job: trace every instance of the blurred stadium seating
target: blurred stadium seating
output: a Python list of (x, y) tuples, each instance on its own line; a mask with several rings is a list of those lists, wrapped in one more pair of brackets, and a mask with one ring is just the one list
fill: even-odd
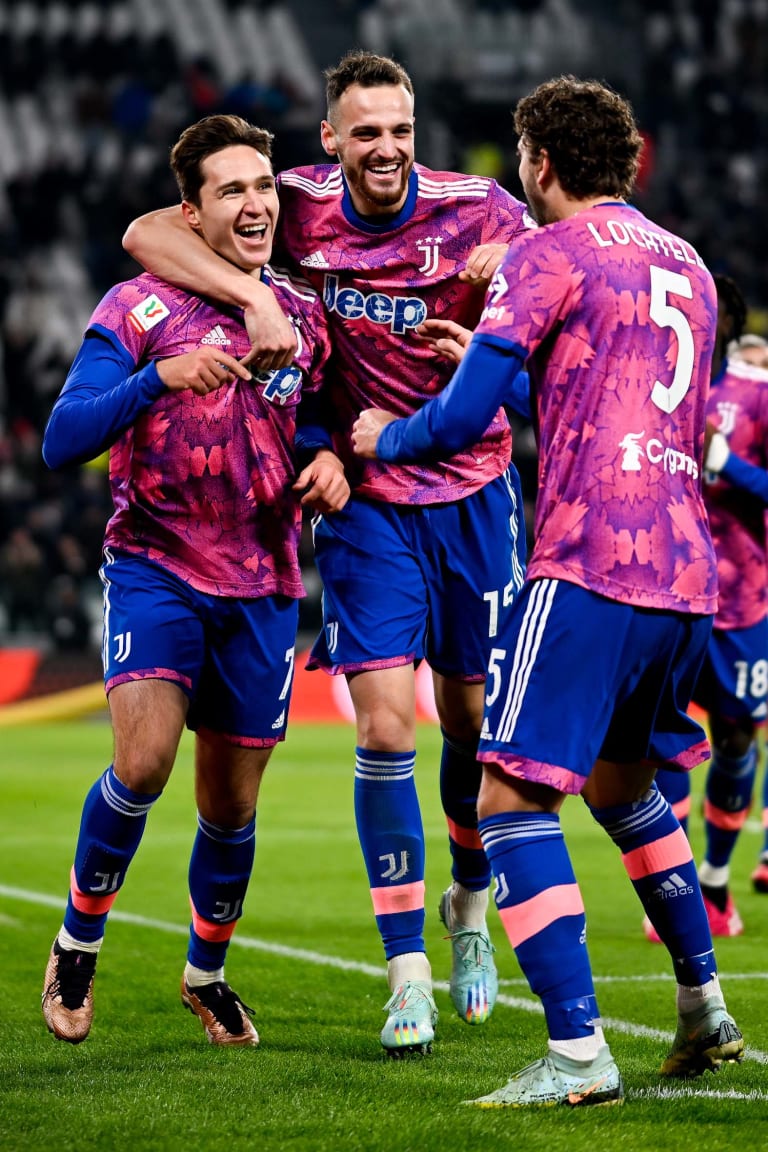
[[(518, 192), (509, 109), (536, 82), (562, 70), (604, 78), (633, 99), (648, 145), (637, 202), (690, 239), (714, 270), (734, 275), (748, 295), (753, 331), (768, 328), (768, 220), (760, 196), (768, 181), (768, 4), (757, 0), (429, 0), (151, 0), (0, 0), (0, 647), (33, 642), (58, 651), (62, 636), (84, 636), (79, 615), (84, 609), (92, 625), (87, 645), (98, 644), (100, 535), (109, 510), (103, 463), (53, 476), (40, 460), (40, 433), (95, 302), (110, 285), (138, 271), (121, 249), (120, 236), (134, 215), (177, 199), (167, 164), (168, 148), (184, 125), (211, 111), (234, 110), (276, 132), (275, 167), (321, 160), (317, 127), (323, 113), (322, 70), (353, 46), (394, 54), (410, 69), (417, 87), (418, 155), (426, 164), (492, 174)], [(303, 556), (311, 592), (302, 620), (309, 630), (316, 625), (319, 592), (306, 539)]]

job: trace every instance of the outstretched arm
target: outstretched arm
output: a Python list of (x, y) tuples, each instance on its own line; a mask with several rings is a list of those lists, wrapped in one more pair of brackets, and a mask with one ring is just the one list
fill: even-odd
[[(444, 319), (431, 319), (424, 322), (415, 330), (416, 334), (432, 347), (436, 352), (457, 364), (461, 362), (472, 338), (473, 332), (455, 322)], [(527, 371), (521, 369), (511, 381), (503, 401), (503, 405), (528, 421), (531, 421), (530, 382)]]
[(285, 367), (292, 363), (297, 350), (296, 335), (293, 327), (280, 308), (270, 288), (256, 276), (248, 274), (216, 253), (184, 220), (180, 207), (173, 207), (148, 213), (134, 220), (123, 235), (123, 246), (136, 261), (153, 274), (188, 291), (204, 294), (222, 302), (243, 309), (246, 327), (252, 346), (251, 353), (244, 359), (244, 363), (257, 362), (260, 370), (265, 371)]
[(400, 463), (445, 458), (472, 445), (479, 440), (504, 402), (512, 379), (517, 376), (525, 358), (522, 350), (505, 342), (475, 337), (469, 345), (456, 372), (444, 391), (407, 419), (393, 419), (391, 415), (376, 409), (362, 411), (354, 425), (352, 435), (354, 450), (359, 455)]

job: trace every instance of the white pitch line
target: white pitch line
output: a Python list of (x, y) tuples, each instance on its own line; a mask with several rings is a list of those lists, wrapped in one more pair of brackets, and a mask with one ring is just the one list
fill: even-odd
[[(603, 985), (629, 983), (674, 982), (674, 975), (668, 972), (658, 973), (594, 976), (594, 983)], [(720, 974), (726, 981), (757, 980), (768, 980), (768, 972), (742, 973), (730, 973), (723, 974), (721, 969)], [(528, 986), (524, 977), (518, 978), (503, 978), (499, 980), (499, 987), (512, 987), (519, 986), (524, 988)]]
[(768, 1096), (756, 1090), (745, 1092), (732, 1089), (705, 1091), (698, 1089), (682, 1087), (671, 1088), (662, 1086), (652, 1088), (634, 1089), (628, 1094), (634, 1099), (706, 1098), (735, 1100), (762, 1101), (767, 1100)]
[[(345, 959), (310, 950), (300, 949), (236, 934), (232, 937), (231, 945), (314, 964), (386, 979), (385, 967)], [(619, 1019), (602, 1016), (602, 1024), (607, 1029), (634, 1036), (671, 1043), (674, 1037), (674, 1033)], [(117, 910), (111, 910), (110, 920), (186, 937), (189, 931), (188, 925), (179, 925)], [(0, 896), (56, 909), (62, 911), (66, 903), (60, 898), (0, 884)], [(496, 1002), (507, 1007), (536, 1014), (544, 1014), (541, 1001), (499, 994)], [(697, 1096), (707, 1098), (719, 1094), (702, 1090), (682, 1089), (660, 1089), (657, 1091), (673, 1095)], [(746, 1047), (745, 1059), (768, 1065), (768, 1053)], [(448, 982), (434, 981), (434, 988), (448, 992)], [(653, 1095), (656, 1090), (640, 1090), (632, 1096)], [(768, 1099), (768, 1095), (743, 1095), (745, 1099)]]

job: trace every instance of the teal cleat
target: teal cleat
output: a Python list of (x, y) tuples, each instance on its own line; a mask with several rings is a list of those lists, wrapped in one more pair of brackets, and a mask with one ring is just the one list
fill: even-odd
[(486, 931), (471, 929), (459, 924), (453, 924), (451, 918), (450, 888), (443, 893), (438, 910), (441, 920), (448, 930), (452, 948), (452, 967), (450, 981), (450, 994), (458, 1015), (469, 1025), (485, 1024), (493, 1010), (498, 992), (498, 978), (493, 955), (495, 950)]
[(544, 1107), (562, 1105), (577, 1107), (622, 1104), (624, 1097), (622, 1079), (608, 1047), (604, 1046), (592, 1062), (577, 1061), (551, 1051), (547, 1057), (537, 1060), (513, 1076), (505, 1086), (490, 1094), (464, 1103), (483, 1108), (503, 1108)]
[(413, 1054), (428, 1054), (431, 1050), (438, 1013), (433, 997), (430, 982), (408, 981), (396, 987), (384, 1009), (389, 1014), (381, 1035), (381, 1042), (389, 1057), (398, 1058)]
[(744, 1043), (742, 1035), (731, 1016), (727, 1012), (723, 1000), (718, 996), (705, 1001), (697, 1010), (680, 1017), (672, 1048), (662, 1065), (660, 1071), (663, 1077), (694, 1078), (709, 1070), (716, 1072), (723, 1063), (740, 1063), (744, 1058)]

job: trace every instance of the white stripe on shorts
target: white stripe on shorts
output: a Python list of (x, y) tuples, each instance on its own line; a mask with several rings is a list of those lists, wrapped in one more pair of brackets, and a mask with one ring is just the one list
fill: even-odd
[(523, 702), (528, 683), (541, 643), (554, 597), (559, 583), (558, 579), (544, 579), (533, 584), (517, 640), (509, 680), (507, 696), (495, 737), (496, 742), (508, 742), (512, 736)]

